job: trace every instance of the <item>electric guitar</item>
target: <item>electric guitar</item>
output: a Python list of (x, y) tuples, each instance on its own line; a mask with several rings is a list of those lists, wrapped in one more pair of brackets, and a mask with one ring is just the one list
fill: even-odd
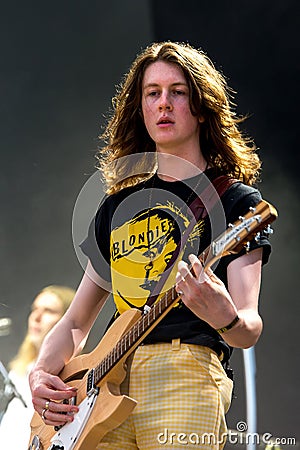
[[(78, 356), (74, 358), (67, 364), (59, 375), (62, 380), (72, 386), (77, 386), (77, 395), (73, 400), (79, 407), (79, 411), (74, 417), (74, 421), (63, 426), (58, 430), (50, 426), (45, 425), (40, 416), (35, 412), (31, 422), (31, 436), (28, 450), (93, 450), (107, 432), (119, 426), (129, 415), (135, 407), (137, 402), (133, 399), (120, 393), (120, 386), (126, 375), (126, 361), (128, 357), (180, 299), (174, 287), (169, 290), (148, 310), (144, 313), (136, 309), (126, 310), (110, 327), (98, 345), (91, 353)], [(203, 263), (205, 271), (223, 256), (240, 251), (255, 235), (258, 239), (262, 230), (268, 233), (272, 231), (269, 224), (277, 218), (277, 211), (272, 205), (262, 199), (254, 208), (250, 208), (249, 212), (228, 227), (229, 228), (210, 244), (199, 257)]]

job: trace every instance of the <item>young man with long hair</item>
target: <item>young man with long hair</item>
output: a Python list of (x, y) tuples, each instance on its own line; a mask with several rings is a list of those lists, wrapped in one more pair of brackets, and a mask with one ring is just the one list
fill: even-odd
[[(128, 359), (128, 367), (122, 390), (137, 401), (137, 405), (125, 421), (105, 434), (97, 448), (155, 450), (164, 445), (168, 448), (223, 448), (226, 431), (225, 415), (231, 402), (232, 381), (225, 372), (233, 347), (246, 348), (256, 344), (262, 330), (262, 321), (258, 311), (262, 264), (267, 262), (270, 251), (268, 239), (261, 233), (260, 239), (252, 240), (248, 249), (221, 259), (214, 269), (203, 272), (203, 261), (198, 257), (209, 244), (219, 229), (224, 229), (258, 203), (262, 196), (253, 185), (258, 178), (261, 164), (253, 141), (243, 134), (231, 101), (232, 94), (223, 76), (203, 52), (183, 43), (165, 42), (150, 45), (136, 58), (113, 99), (113, 111), (102, 137), (105, 143), (98, 155), (100, 168), (107, 186), (107, 194), (90, 226), (87, 239), (82, 243), (82, 250), (90, 260), (71, 307), (44, 343), (38, 360), (30, 376), (34, 407), (47, 425), (58, 426), (74, 420), (79, 406), (60, 403), (64, 399), (74, 397), (74, 391), (57, 376), (84, 340), (109, 294), (109, 285), (116, 305), (116, 317), (132, 307), (147, 313), (151, 296), (157, 301), (174, 285), (179, 299), (167, 315), (154, 327)], [(216, 188), (221, 197), (215, 205), (206, 204), (204, 192), (220, 177), (233, 181), (221, 192)], [(198, 196), (203, 202), (208, 214), (195, 214), (192, 205)], [(203, 437), (208, 435), (215, 437), (208, 442)]]

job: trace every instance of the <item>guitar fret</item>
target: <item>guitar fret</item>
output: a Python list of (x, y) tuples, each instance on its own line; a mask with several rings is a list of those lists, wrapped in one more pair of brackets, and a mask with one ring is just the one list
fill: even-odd
[(157, 304), (156, 302), (149, 313), (150, 316), (151, 314), (151, 325), (157, 316)]
[(129, 348), (134, 342), (134, 336), (132, 330), (130, 330), (129, 335)]
[(116, 361), (116, 353), (115, 346), (112, 351), (111, 358), (111, 365), (114, 365)]
[(136, 338), (139, 337), (139, 333), (137, 333), (137, 335), (136, 336), (136, 332), (138, 332), (138, 331), (136, 324), (135, 324), (132, 329), (133, 329), (133, 336), (134, 340), (138, 339)]
[(95, 367), (94, 374), (95, 379), (97, 379), (99, 375), (99, 370), (100, 369), (96, 368)]
[(128, 334), (128, 340), (127, 338), (128, 344), (129, 348), (131, 344), (130, 340), (131, 334), (131, 329)]

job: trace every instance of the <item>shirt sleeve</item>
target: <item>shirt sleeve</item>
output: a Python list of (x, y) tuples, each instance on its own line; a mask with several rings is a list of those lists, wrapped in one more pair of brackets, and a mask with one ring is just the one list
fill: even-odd
[[(244, 215), (248, 212), (250, 207), (255, 207), (262, 198), (261, 193), (256, 189), (245, 185), (241, 183), (236, 183), (231, 186), (225, 194), (222, 200), (225, 212), (227, 224), (236, 222), (239, 217)], [(250, 246), (248, 252), (261, 247), (263, 251), (262, 260), (263, 265), (267, 263), (269, 259), (271, 251), (271, 244), (266, 233), (262, 232), (261, 231), (259, 239), (252, 238), (249, 244)], [(227, 283), (227, 267), (232, 261), (246, 253), (246, 249), (244, 247), (240, 252), (223, 257), (220, 262), (215, 271), (220, 278)]]
[(90, 223), (86, 239), (79, 245), (82, 251), (89, 259), (94, 269), (102, 279), (108, 282), (111, 282), (110, 265), (110, 233), (109, 216), (106, 214), (107, 206), (105, 201), (99, 208), (95, 216)]

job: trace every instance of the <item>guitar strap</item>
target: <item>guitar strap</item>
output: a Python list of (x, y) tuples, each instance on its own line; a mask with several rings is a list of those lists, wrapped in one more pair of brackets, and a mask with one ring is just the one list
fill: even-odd
[[(189, 236), (195, 226), (200, 219), (204, 219), (224, 194), (231, 185), (239, 181), (226, 175), (221, 175), (211, 181), (201, 194), (201, 198), (197, 196), (189, 206), (188, 204), (188, 209), (191, 214), (191, 219), (189, 224), (178, 243), (176, 248), (164, 271), (155, 287), (153, 291), (149, 296), (144, 306), (144, 312), (146, 313), (155, 302), (160, 294), (180, 253), (181, 249), (185, 246)], [(202, 200), (203, 197), (204, 201), (204, 204)]]

